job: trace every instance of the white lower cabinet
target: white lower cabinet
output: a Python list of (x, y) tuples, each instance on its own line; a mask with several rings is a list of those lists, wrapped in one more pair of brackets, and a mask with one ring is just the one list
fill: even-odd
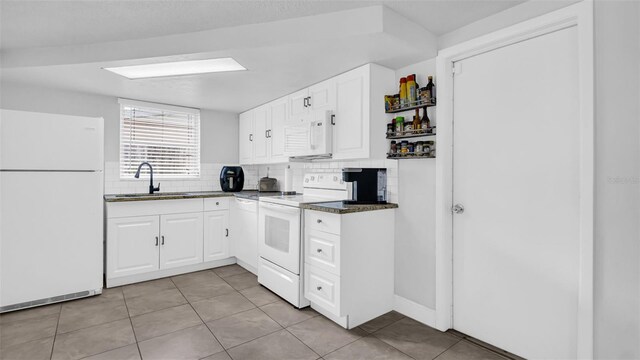
[(218, 260), (227, 258), (230, 256), (229, 249), (229, 211), (209, 211), (204, 213), (204, 261)]
[(140, 216), (138, 217), (109, 219), (107, 230), (107, 272), (113, 277), (118, 277), (143, 273), (158, 270), (159, 268), (159, 238), (160, 224), (158, 216)]
[(393, 309), (394, 289), (394, 230), (395, 214), (393, 209), (380, 210), (345, 214), (336, 214), (310, 210), (304, 210), (305, 255), (304, 274), (304, 294), (314, 309), (345, 328), (351, 329), (388, 312)]
[[(207, 199), (185, 199), (183, 200), (162, 200), (107, 203), (106, 266), (107, 287), (116, 286), (225, 265), (235, 262), (230, 256), (228, 239), (229, 233), (229, 220), (228, 199), (213, 200)], [(203, 209), (218, 209), (209, 211)]]
[(160, 269), (165, 269), (200, 263), (203, 261), (203, 213), (197, 213), (160, 215)]

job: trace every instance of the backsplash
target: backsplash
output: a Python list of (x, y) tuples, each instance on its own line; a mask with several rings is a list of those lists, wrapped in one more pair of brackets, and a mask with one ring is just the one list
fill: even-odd
[[(392, 160), (341, 161), (262, 165), (253, 165), (243, 166), (245, 177), (244, 189), (248, 190), (257, 188), (259, 178), (266, 176), (269, 167), (269, 176), (277, 179), (279, 188), (284, 187), (284, 171), (286, 166), (290, 165), (293, 171), (293, 189), (298, 192), (303, 192), (303, 177), (306, 172), (340, 172), (343, 167), (376, 167), (387, 168), (387, 185), (388, 201), (398, 203), (398, 161)], [(153, 179), (156, 186), (160, 181), (160, 192), (214, 191), (221, 191), (219, 180), (219, 175), (223, 166), (232, 164), (201, 163), (201, 179), (181, 180)], [(149, 179), (120, 179), (119, 162), (105, 162), (105, 194), (144, 193), (148, 192)]]
[[(201, 174), (200, 179), (181, 179), (175, 180), (154, 178), (154, 186), (160, 182), (160, 192), (177, 192), (200, 191), (220, 191), (219, 175), (222, 167), (228, 164), (223, 164), (201, 163)], [(149, 186), (149, 182), (148, 177), (144, 179), (137, 179), (132, 177), (131, 179), (120, 179), (119, 166), (119, 162), (105, 162), (105, 194), (142, 193), (148, 192)]]
[(363, 160), (359, 161), (337, 161), (321, 162), (280, 164), (243, 166), (245, 174), (245, 188), (256, 188), (258, 183), (258, 179), (267, 175), (267, 167), (269, 170), (269, 177), (276, 178), (281, 191), (284, 184), (284, 174), (286, 166), (290, 165), (293, 172), (293, 189), (297, 192), (303, 192), (303, 181), (305, 172), (339, 172), (345, 167), (387, 168), (387, 191), (388, 201), (398, 203), (398, 161), (394, 160)]

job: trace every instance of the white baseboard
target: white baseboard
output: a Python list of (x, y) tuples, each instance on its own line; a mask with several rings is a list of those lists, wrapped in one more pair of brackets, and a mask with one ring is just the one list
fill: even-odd
[(435, 327), (435, 321), (436, 317), (435, 310), (431, 309), (405, 298), (398, 295), (394, 295), (394, 310), (404, 315), (422, 323), (431, 327)]
[(237, 263), (235, 257), (231, 257), (223, 260), (210, 261), (197, 264), (174, 268), (154, 271), (146, 273), (114, 278), (106, 278), (106, 287), (108, 288), (146, 281), (172, 276), (219, 267)]
[(236, 260), (237, 265), (241, 266), (241, 267), (257, 276), (258, 271), (256, 270), (258, 269), (241, 260), (237, 259)]

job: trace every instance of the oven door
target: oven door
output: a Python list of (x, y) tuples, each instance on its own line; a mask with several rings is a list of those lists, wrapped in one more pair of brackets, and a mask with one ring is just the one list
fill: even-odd
[(259, 205), (259, 232), (258, 230), (259, 256), (295, 274), (300, 274), (301, 220), (301, 212), (300, 208), (264, 202), (260, 200)]

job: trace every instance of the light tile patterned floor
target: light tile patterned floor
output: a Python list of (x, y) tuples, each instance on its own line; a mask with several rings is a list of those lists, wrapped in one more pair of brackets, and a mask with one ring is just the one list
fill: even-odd
[(462, 335), (450, 332), (442, 333), (395, 312), (391, 312), (349, 331), (340, 327), (309, 308), (298, 310), (258, 284), (255, 276), (236, 265), (106, 290), (99, 296), (1, 315), (0, 320), (0, 360), (78, 359), (109, 360), (149, 359), (266, 360), (311, 359), (408, 359), (431, 360), (473, 359), (504, 360), (499, 354), (476, 345)]

